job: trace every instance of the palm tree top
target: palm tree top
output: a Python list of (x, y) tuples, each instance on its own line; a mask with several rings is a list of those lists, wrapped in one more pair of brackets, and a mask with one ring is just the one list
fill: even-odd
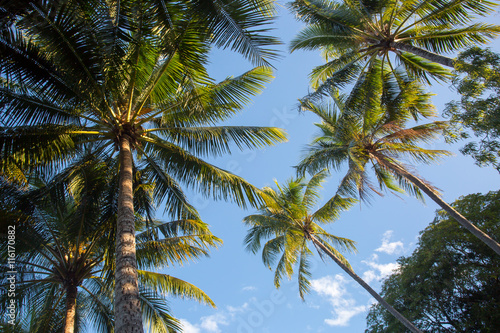
[(347, 209), (355, 202), (351, 199), (334, 198), (318, 209), (314, 210), (318, 203), (321, 184), (327, 176), (327, 172), (323, 171), (312, 176), (310, 180), (306, 182), (305, 178), (288, 179), (282, 186), (275, 181), (275, 188), (267, 187), (262, 190), (269, 196), (266, 204), (261, 207), (257, 214), (246, 216), (243, 221), (250, 228), (245, 238), (246, 249), (255, 254), (262, 248), (262, 262), (270, 269), (276, 263), (274, 283), (277, 288), (284, 276), (291, 278), (294, 272), (294, 266), (298, 264), (298, 271), (299, 291), (302, 299), (309, 289), (310, 265), (310, 257), (313, 253), (309, 248), (308, 244), (314, 237), (334, 253), (349, 267), (347, 260), (341, 255), (337, 249), (351, 251), (355, 251), (354, 242), (348, 239), (335, 236), (327, 232), (321, 225), (330, 223), (338, 219), (340, 212)]
[(471, 23), (476, 17), (484, 16), (492, 12), (499, 3), (494, 1), (451, 0), (447, 1), (421, 0), (414, 1), (386, 0), (366, 1), (362, 0), (342, 1), (318, 0), (296, 0), (291, 3), (291, 8), (296, 14), (298, 19), (308, 24), (291, 43), (291, 50), (302, 49), (320, 49), (328, 63), (314, 69), (311, 75), (313, 86), (318, 87), (330, 78), (340, 82), (345, 75), (359, 74), (376, 58), (388, 63), (394, 68), (401, 65), (410, 76), (429, 83), (429, 78), (441, 80), (450, 77), (451, 71), (441, 66), (454, 67), (454, 60), (444, 55), (455, 52), (462, 48), (473, 45), (483, 44), (500, 34), (500, 26), (482, 23)]
[[(449, 151), (422, 148), (421, 143), (428, 144), (434, 141), (448, 125), (446, 121), (437, 121), (408, 128), (407, 124), (414, 119), (413, 115), (423, 114), (428, 117), (434, 115), (434, 109), (430, 103), (429, 96), (420, 95), (412, 89), (404, 89), (391, 96), (384, 95), (387, 87), (374, 90), (356, 89), (349, 95), (339, 95), (328, 103), (314, 103), (310, 101), (301, 104), (303, 108), (319, 116), (322, 122), (316, 124), (319, 130), (318, 134), (307, 147), (303, 160), (296, 166), (298, 173), (302, 175), (306, 172), (313, 174), (324, 169), (339, 169), (344, 165), (349, 166), (346, 175), (341, 179), (337, 194), (346, 197), (360, 198), (369, 203), (372, 193), (382, 194), (371, 181), (369, 163), (373, 161), (372, 168), (379, 188), (401, 193), (407, 192), (423, 200), (420, 190), (405, 178), (390, 170), (387, 163), (397, 164), (409, 171), (412, 167), (405, 164), (414, 162), (430, 164), (443, 157), (451, 155)], [(428, 184), (436, 193), (437, 189)]]
[[(2, 172), (16, 178), (15, 166), (48, 165), (52, 166), (67, 162), (75, 156), (75, 149), (89, 143), (100, 143), (102, 152), (110, 155), (120, 148), (119, 143), (125, 139), (130, 142), (135, 161), (150, 165), (148, 172), (157, 184), (158, 199), (182, 197), (177, 180), (216, 198), (233, 199), (243, 206), (248, 202), (258, 202), (256, 189), (239, 177), (206, 162), (201, 158), (229, 153), (236, 149), (265, 147), (286, 140), (285, 132), (278, 128), (249, 126), (216, 126), (218, 122), (228, 119), (249, 103), (250, 97), (259, 93), (272, 78), (272, 70), (262, 65), (236, 77), (230, 77), (216, 84), (205, 70), (209, 45), (200, 28), (201, 23), (189, 17), (184, 6), (170, 8), (172, 16), (170, 21), (158, 21), (151, 17), (149, 5), (158, 4), (152, 1), (132, 5), (127, 2), (116, 8), (111, 3), (98, 1), (69, 6), (65, 1), (37, 5), (36, 9), (16, 22), (16, 29), (3, 31), (1, 68), (2, 76), (0, 121), (4, 127), (0, 128), (0, 145), (2, 153)], [(242, 15), (252, 8), (267, 8), (266, 1), (249, 1), (238, 13)], [(171, 209), (180, 212), (187, 209), (172, 201)], [(54, 18), (50, 13), (61, 11)]]

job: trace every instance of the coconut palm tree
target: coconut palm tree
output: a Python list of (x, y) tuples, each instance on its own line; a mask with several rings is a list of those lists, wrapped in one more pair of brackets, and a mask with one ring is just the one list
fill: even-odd
[[(447, 122), (437, 121), (408, 128), (406, 124), (411, 117), (410, 113), (406, 112), (407, 98), (414, 99), (414, 93), (409, 90), (397, 95), (395, 99), (382, 101), (385, 97), (380, 93), (377, 97), (368, 92), (372, 98), (366, 98), (366, 94), (356, 90), (349, 96), (339, 96), (333, 99), (333, 103), (328, 105), (315, 104), (310, 102), (303, 103), (302, 106), (320, 117), (322, 122), (318, 125), (320, 132), (308, 147), (306, 155), (297, 167), (298, 174), (313, 173), (323, 169), (340, 169), (345, 162), (349, 168), (341, 181), (336, 196), (357, 197), (369, 202), (371, 192), (382, 194), (370, 180), (368, 162), (372, 162), (372, 169), (381, 190), (388, 189), (395, 192), (407, 192), (423, 199), (422, 191), (467, 229), (500, 255), (500, 245), (487, 234), (483, 232), (444, 201), (436, 188), (417, 174), (407, 162), (419, 162), (430, 164), (442, 157), (450, 155), (449, 151), (420, 148), (421, 143), (431, 142), (447, 126)], [(425, 107), (426, 103), (422, 103), (418, 107)]]
[(314, 69), (311, 75), (313, 86), (317, 88), (325, 85), (339, 88), (353, 80), (377, 58), (395, 68), (401, 64), (409, 76), (429, 83), (429, 78), (445, 79), (452, 73), (446, 68), (453, 68), (455, 60), (445, 55), (455, 52), (464, 47), (486, 43), (500, 33), (500, 26), (481, 23), (471, 23), (477, 16), (484, 16), (492, 12), (497, 4), (495, 1), (455, 0), (417, 0), (413, 1), (393, 0), (377, 0), (373, 1), (357, 0), (334, 1), (330, 0), (296, 0), (291, 3), (290, 7), (300, 21), (306, 22), (307, 26), (291, 41), (291, 50), (304, 49), (320, 49), (323, 53), (327, 63)]
[[(45, 1), (39, 6), (31, 4), (34, 10), (17, 20), (13, 29), (2, 30), (0, 46), (0, 76), (3, 84), (0, 90), (0, 140), (1, 170), (12, 170), (12, 165), (25, 169), (36, 164), (36, 171), (69, 163), (83, 144), (91, 142), (102, 144), (100, 154), (119, 155), (118, 217), (117, 222), (115, 292), (115, 330), (122, 332), (142, 332), (135, 248), (133, 174), (134, 166), (144, 165), (144, 172), (155, 185), (155, 199), (166, 203), (167, 210), (175, 218), (196, 217), (194, 210), (188, 203), (180, 186), (180, 182), (216, 199), (230, 199), (242, 206), (259, 202), (258, 190), (242, 179), (203, 160), (206, 156), (216, 156), (232, 152), (234, 143), (239, 149), (269, 146), (285, 140), (284, 132), (275, 128), (228, 126), (216, 126), (216, 122), (224, 120), (243, 108), (251, 96), (259, 93), (272, 76), (267, 67), (257, 67), (237, 77), (231, 77), (219, 83), (212, 82), (205, 69), (209, 44), (202, 23), (194, 18), (181, 2), (171, 2), (161, 9), (158, 1), (76, 1)], [(157, 20), (160, 13), (166, 20)]]
[[(116, 161), (91, 161), (91, 156), (81, 163), (72, 166), (46, 184), (42, 179), (33, 179), (29, 191), (3, 181), (0, 192), (7, 203), (1, 211), (12, 217), (7, 223), (16, 227), (18, 281), (16, 295), (22, 317), (33, 319), (26, 321), (30, 332), (74, 332), (85, 326), (98, 331), (113, 332), (113, 284), (114, 252), (110, 250), (114, 241), (116, 219), (117, 195), (113, 190), (118, 180), (115, 174), (106, 173), (109, 167), (116, 167)], [(139, 269), (140, 302), (145, 323), (150, 332), (180, 331), (179, 322), (171, 316), (164, 294), (186, 297), (214, 306), (213, 302), (203, 291), (191, 284), (171, 276), (146, 270), (168, 267), (207, 255), (209, 247), (216, 246), (221, 241), (210, 233), (207, 225), (198, 220), (186, 219), (165, 223), (154, 220), (148, 222), (137, 213), (136, 224), (139, 231), (137, 250)], [(139, 180), (134, 183), (138, 212), (145, 212), (150, 215), (151, 196), (146, 184)], [(7, 274), (3, 274), (2, 285), (5, 287)], [(7, 253), (2, 249), (2, 258)]]
[(327, 255), (351, 277), (365, 289), (392, 314), (413, 332), (421, 332), (390, 305), (374, 290), (355, 273), (347, 261), (337, 249), (346, 250), (355, 250), (354, 241), (330, 234), (320, 226), (337, 220), (341, 211), (349, 208), (355, 200), (347, 199), (337, 196), (328, 201), (325, 205), (313, 212), (314, 208), (318, 202), (321, 184), (329, 174), (325, 170), (313, 175), (307, 183), (304, 178), (292, 179), (281, 185), (276, 182), (276, 190), (269, 187), (262, 189), (270, 198), (259, 210), (258, 214), (246, 216), (243, 222), (250, 227), (245, 239), (246, 249), (256, 254), (262, 247), (262, 259), (264, 264), (271, 269), (272, 265), (276, 264), (274, 284), (278, 288), (283, 277), (291, 278), (297, 265), (298, 275), (299, 292), (302, 299), (309, 289), (310, 268), (310, 257), (313, 253), (308, 244), (313, 244), (320, 256)]

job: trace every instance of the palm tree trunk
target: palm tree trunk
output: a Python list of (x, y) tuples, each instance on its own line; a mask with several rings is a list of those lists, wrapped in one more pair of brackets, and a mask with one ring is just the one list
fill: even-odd
[(136, 255), (135, 228), (135, 224), (133, 198), (133, 168), (131, 147), (129, 138), (123, 135), (120, 141), (120, 160), (119, 183), (116, 253), (115, 290), (115, 332), (120, 333), (143, 333), (142, 317), (139, 298), (138, 279)]
[(451, 58), (439, 55), (425, 50), (405, 43), (393, 42), (390, 45), (399, 50), (408, 52), (416, 55), (436, 63), (449, 67), (454, 68), (455, 61)]
[(392, 162), (384, 160), (384, 163), (396, 172), (410, 181), (426, 194), (433, 200), (444, 210), (465, 228), (491, 248), (495, 252), (500, 255), (500, 245), (487, 234), (469, 221), (452, 207), (448, 204), (434, 191), (422, 180), (409, 172), (404, 168)]
[(66, 313), (63, 333), (73, 333), (74, 331), (75, 323), (76, 309), (77, 287), (76, 285), (71, 285), (66, 288)]
[(310, 235), (312, 242), (318, 247), (334, 261), (338, 265), (351, 277), (366, 290), (383, 306), (396, 318), (406, 327), (411, 331), (415, 333), (424, 333), (417, 328), (407, 319), (389, 304), (374, 290), (361, 278), (345, 265), (324, 245), (319, 241), (312, 235)]

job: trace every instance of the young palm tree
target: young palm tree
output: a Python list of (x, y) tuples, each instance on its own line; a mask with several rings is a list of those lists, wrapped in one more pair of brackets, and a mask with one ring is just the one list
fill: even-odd
[(373, 1), (359, 0), (334, 1), (329, 0), (297, 0), (291, 3), (291, 8), (300, 20), (308, 24), (291, 43), (291, 50), (304, 49), (321, 49), (328, 62), (314, 69), (312, 76), (313, 86), (327, 85), (339, 87), (353, 79), (376, 59), (380, 59), (395, 68), (401, 64), (410, 76), (428, 82), (430, 77), (437, 79), (444, 79), (450, 75), (449, 70), (443, 67), (454, 67), (454, 60), (443, 54), (455, 52), (461, 48), (484, 43), (498, 35), (500, 31), (499, 26), (480, 23), (470, 23), (477, 16), (484, 16), (493, 11), (497, 1), (453, 0), (440, 1), (430, 0), (405, 1), (401, 0), (377, 0)]
[(309, 289), (310, 266), (309, 261), (313, 253), (309, 247), (311, 242), (320, 255), (327, 255), (351, 277), (365, 289), (392, 314), (413, 332), (421, 332), (390, 305), (375, 291), (354, 272), (348, 262), (335, 247), (345, 250), (355, 250), (353, 241), (332, 235), (319, 225), (330, 223), (337, 219), (341, 211), (349, 208), (354, 201), (337, 196), (333, 198), (322, 207), (311, 213), (318, 201), (321, 184), (327, 176), (327, 171), (322, 171), (314, 175), (306, 184), (303, 178), (289, 180), (282, 186), (276, 183), (277, 190), (270, 188), (263, 189), (270, 199), (261, 207), (258, 214), (245, 217), (243, 222), (251, 227), (245, 239), (246, 248), (256, 254), (262, 246), (262, 260), (269, 268), (277, 262), (274, 280), (274, 284), (278, 288), (283, 277), (292, 278), (294, 266), (298, 265), (298, 274), (299, 292), (302, 299)]
[(447, 126), (446, 122), (437, 121), (409, 128), (405, 126), (411, 114), (400, 111), (405, 109), (406, 98), (414, 98), (410, 90), (404, 94), (399, 94), (395, 100), (382, 102), (382, 97), (367, 99), (365, 94), (351, 94), (349, 98), (341, 97), (334, 99), (334, 105), (322, 105), (304, 102), (303, 107), (319, 116), (323, 122), (317, 125), (320, 129), (320, 133), (308, 147), (307, 154), (297, 167), (298, 174), (314, 173), (325, 168), (339, 169), (346, 162), (348, 166), (348, 172), (341, 181), (336, 195), (355, 197), (359, 196), (362, 200), (369, 200), (370, 190), (380, 194), (368, 178), (368, 163), (372, 162), (372, 168), (381, 190), (387, 189), (398, 192), (408, 192), (420, 198), (425, 193), (464, 227), (484, 242), (500, 255), (500, 245), (488, 235), (475, 226), (442, 199), (437, 189), (414, 172), (411, 166), (404, 164), (401, 158), (429, 164), (444, 156), (450, 155), (449, 151), (424, 149), (418, 144), (432, 141)]
[[(233, 142), (241, 149), (268, 146), (285, 140), (284, 132), (276, 128), (215, 126), (217, 122), (228, 118), (243, 107), (252, 95), (259, 93), (272, 74), (268, 68), (258, 67), (236, 78), (229, 78), (216, 84), (208, 76), (205, 69), (209, 47), (204, 22), (196, 20), (181, 2), (138, 1), (127, 0), (116, 2), (100, 0), (83, 1), (67, 0), (31, 4), (33, 10), (16, 21), (14, 29), (2, 30), (0, 48), (0, 73), (2, 84), (0, 91), (0, 121), (5, 127), (0, 128), (1, 171), (12, 170), (14, 165), (24, 169), (34, 164), (43, 167), (51, 167), (69, 162), (84, 143), (93, 142), (102, 143), (101, 154), (113, 155), (118, 150), (120, 175), (116, 242), (115, 329), (121, 332), (142, 332), (135, 248), (133, 177), (134, 165), (144, 164), (144, 172), (156, 185), (154, 194), (157, 200), (166, 202), (167, 211), (175, 217), (188, 217), (196, 215), (181, 190), (179, 182), (219, 199), (232, 199), (242, 206), (259, 203), (258, 190), (242, 179), (201, 159), (231, 152)], [(234, 8), (228, 5), (224, 7), (243, 11), (255, 9), (266, 1), (252, 1), (251, 5)], [(215, 40), (219, 40), (219, 25), (212, 25)], [(234, 42), (243, 53), (247, 53), (244, 42)], [(220, 27), (222, 36), (231, 37), (224, 29)], [(255, 43), (267, 45), (265, 38)]]
[[(22, 316), (36, 320), (28, 321), (30, 332), (76, 332), (78, 327), (89, 325), (98, 331), (113, 332), (113, 306), (112, 280), (114, 261), (109, 258), (113, 255), (112, 247), (116, 218), (116, 192), (111, 190), (117, 182), (116, 175), (105, 175), (109, 164), (93, 162), (73, 166), (65, 172), (70, 175), (65, 187), (61, 182), (61, 174), (49, 184), (26, 191), (4, 182), (0, 190), (8, 204), (1, 211), (15, 218), (7, 222), (10, 226), (15, 222), (17, 242), (20, 246), (17, 255), (18, 280), (16, 295)], [(152, 220), (147, 230), (137, 235), (138, 243), (138, 264), (141, 269), (156, 269), (177, 264), (208, 254), (207, 249), (220, 241), (210, 233), (207, 225), (200, 221), (187, 219), (165, 223)], [(204, 303), (214, 306), (212, 300), (202, 291), (191, 284), (168, 275), (143, 270), (139, 270), (140, 300), (144, 320), (150, 332), (168, 332), (180, 330), (178, 321), (170, 315), (164, 294), (192, 298)], [(134, 188), (139, 212), (149, 210), (150, 197), (144, 183), (136, 182)], [(146, 228), (146, 221), (138, 216), (136, 222), (139, 231)], [(7, 274), (3, 274), (2, 285), (6, 285)], [(110, 215), (108, 210), (114, 208), (115, 212)], [(36, 186), (43, 182), (34, 180)]]

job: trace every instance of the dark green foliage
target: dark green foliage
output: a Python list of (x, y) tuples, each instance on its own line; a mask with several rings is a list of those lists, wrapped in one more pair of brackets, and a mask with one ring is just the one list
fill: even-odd
[[(7, 246), (0, 248), (1, 263), (0, 268), (0, 321), (0, 332), (21, 332), (42, 333), (61, 332), (64, 321), (68, 285), (77, 287), (75, 331), (113, 332), (113, 279), (115, 256), (114, 248), (117, 213), (117, 176), (115, 171), (118, 167), (116, 159), (100, 160), (90, 152), (55, 176), (49, 175), (43, 178), (31, 178), (26, 188), (13, 184), (0, 177), (0, 197), (3, 203), (0, 207), (0, 240), (7, 244), (7, 226), (15, 226), (16, 236), (16, 290), (17, 326), (2, 327), (10, 317), (4, 316), (9, 301), (12, 297), (7, 294), (8, 283)], [(158, 269), (169, 268), (207, 256), (210, 248), (218, 245), (221, 241), (211, 234), (207, 225), (200, 220), (187, 219), (165, 222), (153, 219), (155, 214), (152, 193), (155, 189), (153, 184), (146, 181), (144, 169), (136, 169), (134, 182), (137, 240), (137, 255), (141, 305), (145, 326), (152, 332), (170, 332), (179, 331), (179, 323), (171, 314), (166, 297), (174, 296), (196, 300), (215, 307), (213, 302), (202, 290), (187, 282), (165, 274), (157, 273)]]
[(475, 47), (460, 54), (455, 70), (458, 75), (453, 81), (453, 85), (462, 96), (460, 100), (448, 103), (445, 112), (453, 126), (448, 133), (448, 139), (452, 141), (471, 138), (471, 131), (478, 140), (469, 142), (461, 149), (462, 153), (473, 157), (478, 165), (482, 166), (491, 165), (500, 172), (500, 55), (488, 49), (483, 50)]
[[(417, 248), (411, 256), (398, 259), (401, 269), (384, 281), (382, 293), (386, 300), (421, 329), (430, 332), (500, 332), (500, 260), (494, 252), (476, 238), (461, 227), (443, 211), (439, 211), (433, 223), (422, 232)], [(461, 198), (452, 205), (467, 218), (496, 239), (500, 241), (500, 192), (490, 192), (486, 195), (472, 194)], [(367, 332), (405, 332), (404, 327), (379, 305), (374, 305), (367, 316), (368, 326)]]

